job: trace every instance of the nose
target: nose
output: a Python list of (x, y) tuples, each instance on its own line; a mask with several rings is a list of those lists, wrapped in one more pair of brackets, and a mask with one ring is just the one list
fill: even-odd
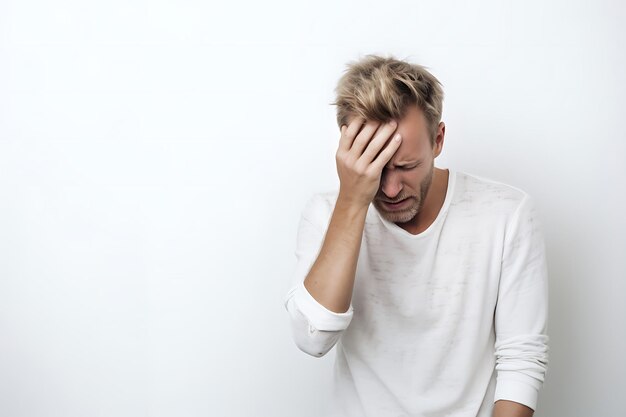
[(400, 176), (397, 172), (391, 171), (385, 168), (382, 173), (381, 180), (381, 189), (386, 196), (391, 199), (395, 198), (399, 194), (402, 189), (402, 184)]

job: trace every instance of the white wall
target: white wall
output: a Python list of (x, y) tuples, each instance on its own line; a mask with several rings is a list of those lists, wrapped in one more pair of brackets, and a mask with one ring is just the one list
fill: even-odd
[(334, 158), (338, 135), (334, 117), (333, 88), (346, 62), (368, 53), (393, 54), (426, 65), (445, 85), (446, 143), (437, 164), (516, 184), (536, 197), (543, 219), (549, 252), (551, 361), (536, 416), (615, 416), (621, 411), (626, 380), (626, 264), (625, 180), (626, 36), (624, 3), (616, 1), (472, 1), (233, 2), (229, 6), (198, 1), (60, 1), (6, 0), (0, 2), (0, 416), (318, 416), (326, 408), (334, 351), (319, 360), (300, 352), (292, 341), (282, 301), (295, 262), (294, 245), (299, 212), (310, 193), (338, 186)]

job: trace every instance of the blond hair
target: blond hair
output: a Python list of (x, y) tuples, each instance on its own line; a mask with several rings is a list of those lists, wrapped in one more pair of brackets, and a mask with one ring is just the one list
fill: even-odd
[(443, 92), (441, 83), (423, 66), (396, 59), (392, 56), (386, 57), (369, 54), (362, 59), (349, 62), (345, 71), (339, 81), (335, 90), (337, 99), (329, 104), (337, 106), (337, 120), (338, 126), (347, 125), (351, 116), (359, 116), (367, 120), (372, 120), (383, 122), (403, 118), (410, 105), (416, 105), (422, 110), (428, 123), (431, 145), (434, 144), (438, 126), (442, 115)]

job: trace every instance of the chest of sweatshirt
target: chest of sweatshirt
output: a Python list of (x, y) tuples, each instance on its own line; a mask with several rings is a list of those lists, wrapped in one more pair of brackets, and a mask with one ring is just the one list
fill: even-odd
[(412, 235), (392, 223), (382, 221), (376, 212), (370, 214), (364, 232), (358, 261), (352, 302), (355, 312), (355, 322), (368, 323), (369, 331), (376, 331), (376, 326), (382, 326), (393, 334), (393, 329), (400, 331), (408, 326), (412, 329), (434, 334), (438, 331), (458, 330), (464, 328), (469, 332), (490, 328), (497, 299), (507, 216), (495, 210), (481, 210), (481, 206), (452, 203), (426, 231), (419, 235)]

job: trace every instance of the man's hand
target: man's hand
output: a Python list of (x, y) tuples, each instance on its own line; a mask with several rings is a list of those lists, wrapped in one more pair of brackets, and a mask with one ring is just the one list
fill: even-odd
[(356, 116), (348, 126), (342, 125), (341, 130), (341, 136), (336, 156), (337, 169), (340, 180), (339, 198), (360, 207), (367, 207), (376, 195), (379, 187), (383, 168), (392, 157), (400, 146), (401, 140), (399, 133), (384, 147), (397, 126), (397, 122), (393, 121), (381, 125), (381, 122), (369, 121), (363, 127), (364, 119)]

